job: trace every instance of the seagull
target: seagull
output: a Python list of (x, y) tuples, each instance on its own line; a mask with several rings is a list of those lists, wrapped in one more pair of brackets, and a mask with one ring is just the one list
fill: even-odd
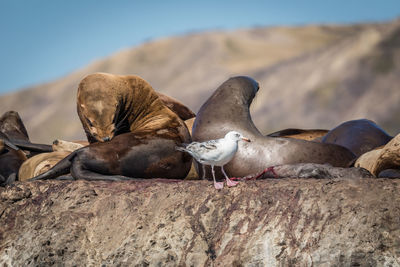
[(202, 142), (193, 142), (189, 144), (184, 144), (183, 143), (184, 147), (176, 147), (177, 150), (188, 153), (194, 158), (202, 165), (203, 171), (203, 180), (205, 175), (205, 165), (211, 165), (212, 172), (214, 183), (214, 187), (217, 189), (222, 189), (225, 183), (221, 182), (217, 183), (215, 177), (214, 166), (220, 166), (223, 173), (226, 179), (227, 185), (230, 187), (234, 186), (238, 184), (238, 182), (230, 180), (224, 170), (223, 166), (229, 162), (234, 156), (238, 149), (238, 141), (243, 140), (249, 142), (251, 140), (245, 137), (240, 133), (235, 131), (231, 131), (226, 134), (224, 138)]

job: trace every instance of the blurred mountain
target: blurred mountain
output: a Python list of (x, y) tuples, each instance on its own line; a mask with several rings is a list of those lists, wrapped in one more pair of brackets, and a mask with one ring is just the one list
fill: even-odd
[(76, 112), (76, 90), (81, 79), (88, 74), (95, 72), (105, 72), (117, 74), (136, 74), (147, 80), (155, 89), (180, 100), (196, 112), (202, 104), (218, 86), (231, 76), (246, 75), (253, 77), (260, 83), (260, 90), (251, 110), (255, 122), (261, 131), (266, 133), (286, 128), (331, 128), (346, 120), (361, 118), (367, 118), (375, 121), (391, 134), (400, 133), (400, 19), (386, 23), (347, 25), (314, 25), (294, 27), (262, 27), (232, 31), (221, 31), (197, 33), (151, 41), (142, 45), (121, 51), (55, 81), (39, 85), (0, 97), (0, 113), (13, 109), (19, 112), (33, 141), (48, 143), (57, 138), (68, 140), (85, 139), (84, 133)]

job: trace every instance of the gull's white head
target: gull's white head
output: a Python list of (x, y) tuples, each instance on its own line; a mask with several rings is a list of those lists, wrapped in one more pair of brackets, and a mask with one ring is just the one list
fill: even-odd
[(231, 131), (229, 132), (225, 135), (225, 139), (233, 140), (234, 141), (238, 141), (243, 140), (249, 142), (250, 142), (250, 139), (249, 139), (245, 137), (240, 133), (235, 131)]

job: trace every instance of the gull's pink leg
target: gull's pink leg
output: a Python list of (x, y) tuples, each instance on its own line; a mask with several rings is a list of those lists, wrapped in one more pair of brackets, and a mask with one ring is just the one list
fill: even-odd
[(211, 165), (213, 178), (214, 182), (214, 187), (217, 189), (222, 189), (224, 185), (223, 182), (216, 182), (215, 175), (214, 167), (215, 166)]
[(225, 172), (223, 168), (223, 166), (221, 166), (221, 169), (223, 173), (225, 176), (228, 187), (232, 187), (237, 185), (238, 183), (237, 181), (233, 181), (230, 179), (229, 178)]

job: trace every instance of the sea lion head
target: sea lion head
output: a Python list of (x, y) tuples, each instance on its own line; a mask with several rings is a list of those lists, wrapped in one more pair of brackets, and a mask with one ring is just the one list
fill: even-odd
[[(80, 104), (81, 117), (84, 118), (82, 122), (87, 127), (83, 127), (90, 133), (90, 135), (94, 138), (99, 142), (103, 142), (111, 140), (114, 136), (116, 131), (115, 120), (114, 121), (115, 113), (115, 108), (110, 108), (110, 105), (103, 105), (103, 101), (90, 100), (84, 104)], [(94, 98), (97, 96), (93, 96)]]

